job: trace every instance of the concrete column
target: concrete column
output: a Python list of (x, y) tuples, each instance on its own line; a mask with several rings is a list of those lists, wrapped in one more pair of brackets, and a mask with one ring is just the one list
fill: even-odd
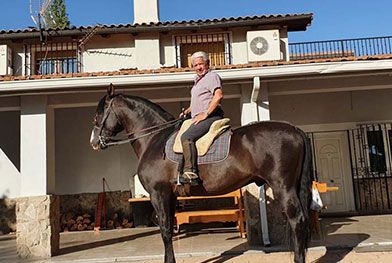
[[(263, 233), (261, 230), (268, 231), (268, 227), (265, 202), (265, 196), (260, 196), (260, 193), (264, 194), (264, 191), (260, 191), (259, 187), (254, 183), (245, 187), (246, 191), (244, 196), (246, 217), (247, 225), (246, 223), (247, 230), (248, 242), (252, 245), (269, 245), (269, 233)], [(265, 120), (269, 120), (268, 92), (265, 87), (261, 86), (259, 77), (254, 77), (253, 85), (243, 85), (241, 88), (241, 101), (242, 105), (241, 124), (245, 125), (252, 122)], [(261, 205), (260, 202), (264, 202)]]
[[(284, 245), (289, 235), (285, 217), (282, 213), (282, 209), (280, 203), (275, 200), (271, 188), (264, 186), (264, 189), (260, 189), (256, 184), (251, 184), (246, 186), (245, 199), (245, 208), (246, 213), (248, 242), (253, 245), (268, 245), (271, 243), (274, 245), (282, 244)], [(242, 114), (241, 119), (243, 125), (253, 121), (259, 121), (270, 120), (267, 83), (263, 83), (256, 77), (252, 85), (246, 85), (242, 86)], [(267, 230), (268, 233), (262, 232)]]
[(38, 257), (49, 257), (55, 254), (59, 248), (59, 202), (58, 198), (50, 194), (55, 192), (54, 163), (54, 113), (53, 109), (47, 106), (47, 96), (21, 96), (21, 189), (20, 193), (23, 198), (18, 199), (16, 214), (17, 218), (17, 247), (18, 255), (23, 258)]
[(47, 96), (23, 96), (21, 99), (21, 160), (21, 196), (39, 196), (54, 192), (54, 110), (47, 107)]

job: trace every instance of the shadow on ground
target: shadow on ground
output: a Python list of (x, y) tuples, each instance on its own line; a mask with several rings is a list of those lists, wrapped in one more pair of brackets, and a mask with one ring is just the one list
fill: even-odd
[(330, 218), (326, 217), (321, 219), (321, 233), (312, 233), (313, 237), (310, 247), (325, 246), (326, 252), (322, 257), (312, 262), (321, 263), (338, 262), (344, 259), (344, 257), (354, 249), (361, 243), (366, 240), (370, 238), (370, 234), (360, 233), (335, 233), (340, 231), (344, 226), (349, 226), (358, 222), (357, 220), (351, 218), (343, 217), (338, 217)]
[(243, 254), (246, 251), (240, 252), (243, 248), (243, 244), (242, 244), (224, 252), (220, 255), (206, 260), (199, 263), (216, 263), (231, 262), (230, 260)]
[(102, 240), (81, 244), (79, 245), (62, 248), (60, 248), (58, 255), (63, 255), (67, 254), (81, 251), (89, 249), (94, 248), (110, 245), (127, 241), (129, 241), (148, 236), (159, 234), (161, 232), (158, 230), (154, 230), (146, 232), (125, 236), (121, 237)]

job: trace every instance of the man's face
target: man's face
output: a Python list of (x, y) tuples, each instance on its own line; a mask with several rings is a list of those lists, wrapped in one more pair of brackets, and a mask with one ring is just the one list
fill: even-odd
[(198, 57), (193, 60), (193, 65), (194, 69), (199, 77), (200, 76), (201, 76), (207, 72), (209, 68), (208, 64), (206, 63), (202, 57)]

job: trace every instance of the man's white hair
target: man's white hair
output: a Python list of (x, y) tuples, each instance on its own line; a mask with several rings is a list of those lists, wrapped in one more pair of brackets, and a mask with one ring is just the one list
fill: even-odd
[(193, 62), (195, 59), (200, 57), (204, 59), (203, 60), (207, 63), (209, 63), (209, 57), (207, 53), (203, 51), (198, 51), (194, 53), (193, 53), (191, 57), (192, 63), (193, 65)]

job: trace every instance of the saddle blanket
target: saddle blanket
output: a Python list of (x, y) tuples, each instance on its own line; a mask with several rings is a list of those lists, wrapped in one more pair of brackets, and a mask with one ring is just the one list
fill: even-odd
[[(213, 163), (225, 160), (228, 156), (230, 145), (230, 139), (233, 132), (229, 129), (221, 134), (220, 136), (216, 138), (209, 149), (206, 154), (202, 156), (198, 156), (198, 164), (204, 164)], [(175, 131), (170, 137), (166, 144), (165, 149), (165, 154), (168, 159), (174, 162), (179, 163), (182, 157), (182, 154), (175, 153), (173, 150), (173, 146), (175, 142), (176, 134), (177, 136), (178, 131)]]

